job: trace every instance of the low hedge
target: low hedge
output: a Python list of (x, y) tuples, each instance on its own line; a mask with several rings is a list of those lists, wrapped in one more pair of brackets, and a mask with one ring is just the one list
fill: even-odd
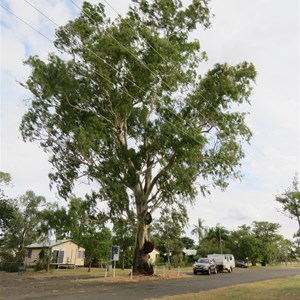
[(18, 272), (23, 271), (23, 264), (19, 262), (2, 262), (0, 265), (0, 270), (8, 272)]

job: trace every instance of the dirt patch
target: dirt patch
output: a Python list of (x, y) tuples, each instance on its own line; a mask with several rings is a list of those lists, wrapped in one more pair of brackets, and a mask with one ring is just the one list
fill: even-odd
[(125, 276), (107, 277), (100, 277), (86, 278), (82, 278), (74, 279), (77, 281), (83, 281), (88, 282), (95, 281), (111, 283), (132, 282), (152, 281), (161, 280), (175, 279), (186, 278), (191, 277), (191, 275), (185, 274), (177, 274), (169, 273), (171, 274), (159, 275), (146, 276), (140, 275), (135, 275), (131, 277), (130, 275)]
[(139, 275), (135, 275), (131, 276), (129, 272), (122, 274), (116, 274), (115, 278), (111, 273), (105, 277), (105, 273), (101, 272), (96, 273), (96, 272), (91, 273), (83, 272), (75, 273), (77, 272), (70, 272), (62, 270), (62, 273), (41, 271), (35, 272), (30, 271), (18, 274), (19, 273), (11, 273), (0, 271), (0, 282), (11, 281), (15, 281), (19, 282), (31, 280), (40, 281), (48, 279), (55, 279), (77, 281), (83, 281), (87, 282), (92, 281), (98, 281), (110, 283), (117, 282), (137, 282), (146, 281), (165, 280), (172, 279), (187, 278), (193, 276), (183, 272), (178, 274), (177, 272), (171, 272), (163, 274), (159, 274), (148, 276)]

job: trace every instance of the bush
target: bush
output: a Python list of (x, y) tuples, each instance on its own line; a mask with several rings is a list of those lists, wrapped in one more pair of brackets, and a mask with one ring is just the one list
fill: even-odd
[(34, 266), (34, 270), (36, 271), (47, 270), (47, 263), (43, 260), (38, 260)]
[(0, 270), (2, 270), (8, 272), (19, 272), (24, 269), (23, 268), (22, 263), (18, 262), (3, 262), (2, 264), (1, 262)]

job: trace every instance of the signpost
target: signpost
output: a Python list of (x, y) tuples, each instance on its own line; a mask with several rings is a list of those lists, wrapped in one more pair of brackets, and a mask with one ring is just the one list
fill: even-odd
[(121, 246), (112, 246), (112, 260), (115, 261), (119, 261), (120, 247)]
[(116, 261), (119, 261), (120, 247), (121, 246), (115, 246), (117, 245), (113, 246), (112, 247), (112, 259), (114, 263), (114, 266), (113, 277), (115, 277), (115, 271), (116, 265)]

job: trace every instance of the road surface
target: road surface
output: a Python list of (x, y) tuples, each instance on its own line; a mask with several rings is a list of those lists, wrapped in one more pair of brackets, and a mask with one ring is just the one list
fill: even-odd
[(2, 272), (0, 275), (0, 299), (44, 299), (67, 300), (80, 300), (85, 299), (92, 300), (97, 299), (106, 300), (142, 300), (154, 297), (161, 297), (167, 295), (175, 295), (195, 292), (244, 283), (248, 283), (300, 274), (300, 267), (294, 267), (292, 268), (277, 268), (255, 269), (235, 269), (233, 273), (219, 273), (211, 276), (203, 275), (193, 275), (190, 272), (191, 277), (178, 279), (158, 280), (150, 280), (139, 282), (126, 282), (110, 283), (101, 281), (96, 278), (83, 279), (66, 277), (58, 278), (23, 278), (22, 275), (9, 276)]

